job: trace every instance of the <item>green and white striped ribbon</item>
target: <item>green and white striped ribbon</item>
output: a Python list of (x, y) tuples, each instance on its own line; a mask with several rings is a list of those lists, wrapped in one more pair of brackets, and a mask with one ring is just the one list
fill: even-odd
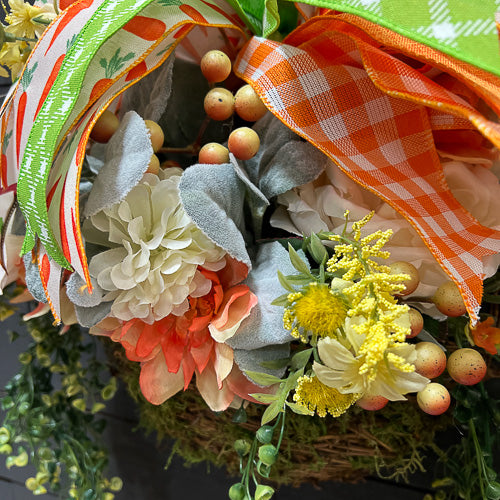
[(20, 169), (18, 183), (18, 200), (26, 220), (27, 227), (22, 252), (26, 253), (34, 247), (37, 235), (53, 259), (64, 268), (70, 267), (51, 230), (48, 218), (45, 189), (57, 141), (78, 98), (81, 83), (89, 65), (96, 53), (103, 43), (154, 0), (104, 0), (92, 18), (82, 29), (69, 49), (56, 79), (35, 121), (28, 140)]

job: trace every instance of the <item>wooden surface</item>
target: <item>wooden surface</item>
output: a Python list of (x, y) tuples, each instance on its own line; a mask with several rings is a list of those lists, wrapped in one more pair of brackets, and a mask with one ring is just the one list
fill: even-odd
[[(137, 416), (134, 405), (122, 387), (118, 394), (105, 411), (108, 424), (105, 434), (105, 440), (110, 451), (110, 475), (118, 475), (123, 479), (124, 489), (116, 495), (116, 500), (166, 500), (175, 499), (192, 500), (200, 498), (217, 499), (227, 499), (227, 489), (235, 482), (235, 478), (228, 477), (225, 472), (203, 464), (184, 469), (181, 458), (176, 457), (168, 471), (163, 470), (170, 452), (170, 443), (165, 443), (158, 449), (153, 436), (146, 438), (140, 430), (136, 431)], [(298, 488), (283, 487), (275, 496), (275, 500), (363, 500), (372, 499), (395, 500), (420, 500), (428, 490), (429, 476), (422, 475), (414, 479), (412, 485), (396, 484), (375, 478), (369, 479), (364, 483), (353, 485), (326, 483), (319, 489), (309, 485)], [(1, 388), (15, 373), (19, 366), (17, 356), (26, 345), (27, 339), (23, 337), (10, 344), (7, 333), (8, 329), (20, 331), (19, 319), (15, 317), (6, 322), (0, 324), (0, 384)], [(0, 500), (26, 500), (34, 498), (24, 487), (24, 480), (31, 475), (28, 468), (5, 468), (4, 457), (0, 456)], [(56, 498), (53, 494), (41, 498)]]

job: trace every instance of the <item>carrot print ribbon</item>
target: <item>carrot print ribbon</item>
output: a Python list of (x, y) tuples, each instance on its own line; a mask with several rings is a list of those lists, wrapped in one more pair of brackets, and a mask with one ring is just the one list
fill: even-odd
[[(9, 190), (18, 180), (18, 195), (28, 228), (24, 251), (32, 247), (37, 235), (42, 243), (44, 262), (39, 266), (47, 297), (59, 295), (57, 276), (61, 275), (62, 267), (71, 267), (86, 280), (88, 288), (92, 289), (80, 230), (78, 198), (80, 172), (90, 131), (93, 125), (110, 102), (119, 94), (162, 64), (181, 40), (197, 25), (239, 30), (236, 39), (241, 35), (241, 24), (232, 11), (222, 10), (216, 1), (192, 0), (188, 6), (175, 0), (156, 0), (117, 2), (105, 0), (76, 0), (47, 29), (32, 53), (24, 71), (37, 85), (19, 83), (14, 94), (2, 110), (2, 135), (4, 147), (1, 169), (3, 190)], [(52, 300), (54, 316), (58, 319), (57, 300)], [(15, 140), (9, 140), (15, 130)]]
[(482, 293), (482, 257), (500, 252), (500, 232), (481, 226), (455, 199), (447, 186), (433, 139), (431, 118), (448, 116), (446, 128), (471, 128), (469, 121), (496, 146), (500, 146), (500, 127), (486, 119), (467, 102), (397, 58), (380, 49), (380, 44), (355, 25), (357, 17), (341, 15), (315, 18), (292, 32), (283, 44), (254, 37), (241, 52), (235, 66), (236, 73), (251, 84), (272, 112), (284, 123), (328, 155), (350, 177), (385, 200), (413, 225), (447, 274), (458, 284), (473, 322), (477, 322)]

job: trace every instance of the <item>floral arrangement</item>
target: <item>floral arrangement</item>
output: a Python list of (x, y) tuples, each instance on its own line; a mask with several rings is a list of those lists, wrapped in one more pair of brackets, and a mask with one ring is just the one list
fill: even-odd
[[(34, 343), (20, 358), (22, 369), (6, 388), (0, 446), (9, 467), (34, 463), (38, 472), (25, 483), (35, 495), (57, 490), (73, 498), (110, 500), (122, 486), (120, 478), (105, 478), (106, 452), (93, 437), (103, 431), (99, 413), (117, 389), (117, 380), (95, 356), (96, 338), (107, 338), (111, 371), (123, 378), (140, 406), (145, 426), (165, 433), (165, 421), (182, 397), (196, 397), (208, 424), (212, 412), (224, 412), (232, 421), (216, 446), (234, 445), (230, 455), (242, 477), (227, 493), (232, 500), (272, 498), (286, 461), (279, 455), (284, 440), (290, 440), (288, 421), (300, 422), (311, 436), (315, 428), (335, 425), (340, 437), (352, 419), (369, 419), (372, 443), (363, 470), (404, 475), (420, 464), (420, 448), (431, 447), (435, 432), (454, 421), (464, 435), (461, 442), (441, 455), (443, 467), (435, 498), (500, 499), (500, 488), (493, 462), (499, 409), (488, 384), (498, 378), (500, 226), (498, 166), (500, 65), (491, 52), (491, 28), (475, 33), (484, 53), (471, 62), (472, 46), (457, 35), (448, 45), (442, 36), (421, 35), (421, 30), (365, 6), (349, 9), (340, 2), (270, 2), (257, 6), (234, 0), (142, 1), (77, 0), (50, 3), (9, 0), (3, 33), (0, 66), (15, 82), (2, 107), (0, 180), (2, 316), (10, 315), (18, 302), (33, 301), (34, 307), (24, 318)], [(389, 458), (377, 447), (380, 428), (393, 440), (390, 418), (409, 422), (399, 449)], [(462, 16), (486, 16), (489, 7), (476, 6)], [(294, 440), (304, 447), (306, 438), (296, 435)], [(178, 452), (188, 449), (179, 436)]]

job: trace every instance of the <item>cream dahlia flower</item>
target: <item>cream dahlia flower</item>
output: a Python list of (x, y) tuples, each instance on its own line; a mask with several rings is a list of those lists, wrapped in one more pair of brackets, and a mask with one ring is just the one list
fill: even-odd
[(90, 273), (106, 293), (104, 301), (113, 301), (111, 315), (125, 321), (137, 318), (151, 324), (171, 314), (182, 315), (189, 309), (188, 296), (201, 297), (209, 291), (211, 284), (198, 270), (198, 265), (215, 272), (225, 266), (225, 252), (211, 241), (193, 222), (182, 207), (178, 187), (182, 173), (180, 169), (171, 168), (160, 172), (158, 176), (146, 173), (139, 185), (134, 187), (122, 201), (90, 217), (92, 227), (87, 227), (84, 233), (89, 241), (102, 244), (111, 248), (94, 256), (89, 265)]

